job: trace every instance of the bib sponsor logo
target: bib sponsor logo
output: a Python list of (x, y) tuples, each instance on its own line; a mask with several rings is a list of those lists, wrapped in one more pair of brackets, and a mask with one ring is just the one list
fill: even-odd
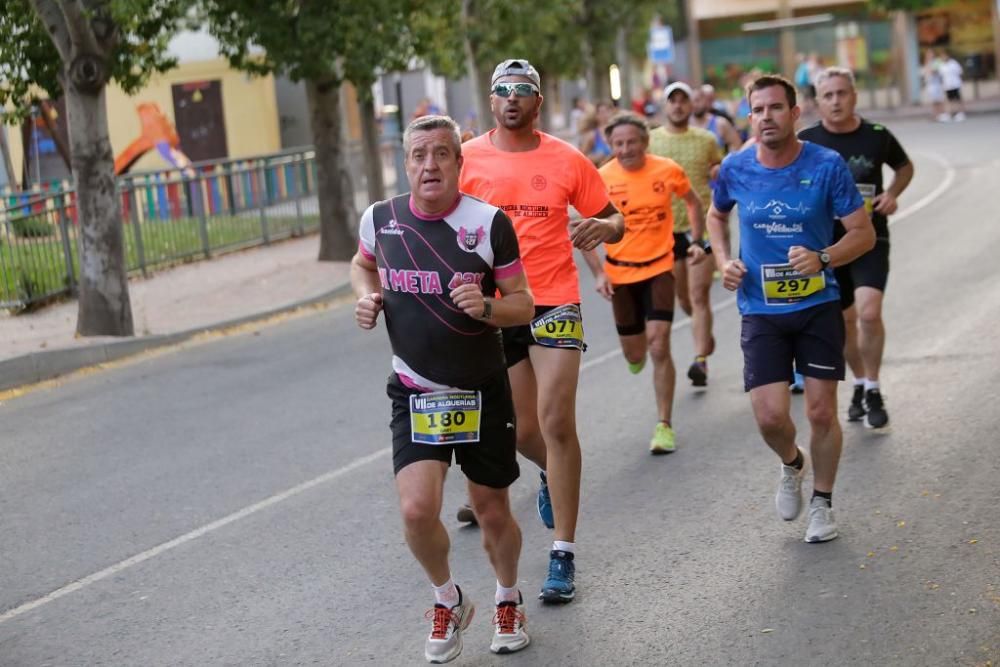
[(391, 219), (386, 226), (379, 229), (379, 234), (384, 235), (391, 235), (402, 236), (404, 233), (403, 229), (399, 227), (397, 222), (395, 219)]
[(463, 250), (467, 252), (475, 252), (476, 248), (480, 245), (485, 238), (486, 234), (484, 226), (481, 226), (476, 229), (468, 232), (464, 227), (460, 227), (457, 234), (458, 245)]

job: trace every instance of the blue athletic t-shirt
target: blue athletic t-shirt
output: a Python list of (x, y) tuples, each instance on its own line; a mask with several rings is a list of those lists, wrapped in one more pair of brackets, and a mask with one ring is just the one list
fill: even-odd
[(723, 161), (713, 196), (713, 203), (719, 211), (726, 212), (739, 205), (740, 243), (739, 256), (748, 270), (738, 291), (737, 302), (741, 314), (779, 314), (797, 311), (840, 298), (833, 270), (827, 269), (817, 274), (801, 275), (790, 268), (787, 257), (789, 248), (795, 244), (818, 251), (832, 244), (835, 219), (844, 217), (863, 207), (864, 203), (846, 163), (838, 152), (804, 141), (800, 153), (791, 164), (779, 169), (767, 168), (758, 161), (756, 148), (750, 148), (730, 155)]

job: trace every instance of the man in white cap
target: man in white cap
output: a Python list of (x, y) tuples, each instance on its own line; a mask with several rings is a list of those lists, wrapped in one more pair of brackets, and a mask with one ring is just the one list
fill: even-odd
[[(501, 61), (493, 73), (490, 101), (497, 128), (464, 144), (461, 190), (501, 208), (513, 221), (520, 245), (522, 260), (535, 301), (536, 316), (529, 326), (503, 328), (504, 347), (515, 407), (518, 451), (540, 467), (542, 482), (538, 497), (538, 513), (547, 527), (554, 529), (549, 571), (538, 597), (549, 603), (567, 603), (575, 597), (575, 536), (580, 497), (581, 451), (575, 423), (577, 385), (584, 342), (578, 275), (573, 256), (574, 246), (582, 251), (602, 293), (610, 299), (611, 289), (595, 250), (601, 243), (619, 241), (624, 233), (624, 219), (611, 202), (597, 169), (572, 145), (533, 128), (543, 102), (538, 71), (524, 58)], [(570, 221), (569, 205), (582, 216)]]

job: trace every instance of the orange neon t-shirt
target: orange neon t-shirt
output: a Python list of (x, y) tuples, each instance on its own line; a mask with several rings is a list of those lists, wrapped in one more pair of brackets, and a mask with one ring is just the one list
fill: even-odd
[(625, 233), (621, 242), (604, 244), (607, 255), (617, 260), (633, 263), (652, 263), (639, 267), (615, 265), (605, 261), (604, 269), (612, 284), (626, 284), (638, 282), (672, 269), (674, 264), (673, 247), (673, 217), (671, 203), (673, 197), (682, 197), (690, 191), (691, 184), (683, 169), (673, 160), (647, 154), (644, 166), (639, 171), (626, 171), (616, 159), (600, 167), (600, 174), (607, 186), (611, 200), (625, 217)]
[(493, 130), (463, 144), (462, 149), (464, 160), (460, 182), (460, 190), (501, 208), (513, 222), (520, 248), (522, 262), (536, 305), (555, 306), (580, 302), (579, 280), (568, 230), (569, 220), (568, 208), (571, 204), (582, 216), (594, 217), (608, 205), (609, 199), (600, 175), (590, 161), (572, 145), (545, 133), (535, 132), (541, 141), (536, 149), (522, 152), (500, 151), (492, 143)]

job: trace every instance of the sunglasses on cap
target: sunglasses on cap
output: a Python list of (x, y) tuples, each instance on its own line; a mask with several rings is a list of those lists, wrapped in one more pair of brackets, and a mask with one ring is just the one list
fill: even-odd
[(528, 83), (496, 83), (491, 90), (492, 94), (502, 98), (507, 98), (513, 93), (518, 97), (527, 97), (539, 94), (539, 89), (534, 84)]

